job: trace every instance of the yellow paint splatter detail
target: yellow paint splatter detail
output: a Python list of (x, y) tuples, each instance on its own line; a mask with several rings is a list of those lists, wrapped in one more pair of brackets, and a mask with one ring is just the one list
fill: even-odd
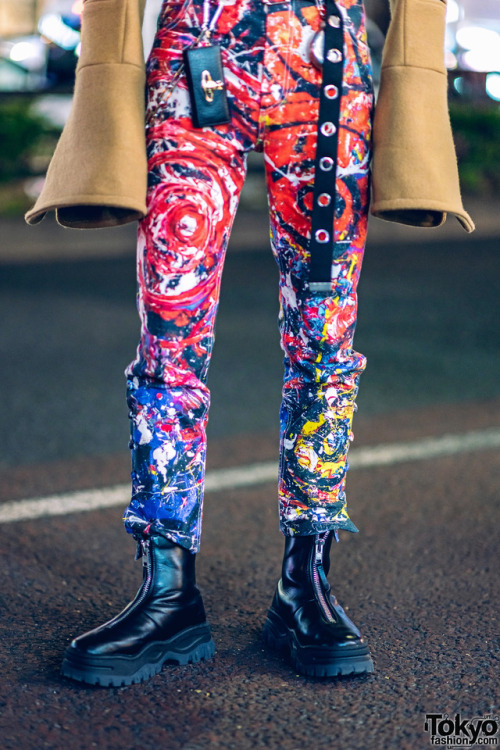
[(341, 472), (345, 464), (345, 460), (343, 459), (336, 462), (327, 462), (319, 461), (316, 468), (318, 472), (322, 478), (333, 478), (338, 475), (339, 472)]
[(354, 270), (355, 270), (356, 266), (357, 258), (353, 257), (350, 263), (349, 268), (346, 279), (350, 280)]
[(350, 520), (346, 510), (345, 505), (340, 510), (332, 519), (332, 521), (341, 521)]
[(304, 424), (301, 430), (301, 435), (309, 435), (314, 433), (324, 424), (326, 420), (324, 415), (320, 413), (318, 422), (309, 421)]

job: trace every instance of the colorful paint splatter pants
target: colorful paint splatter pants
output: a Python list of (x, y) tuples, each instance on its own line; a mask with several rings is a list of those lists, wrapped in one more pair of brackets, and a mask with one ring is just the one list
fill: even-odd
[(345, 479), (358, 379), (366, 364), (363, 356), (352, 349), (357, 307), (356, 291), (365, 243), (369, 194), (370, 127), (372, 99), (369, 53), (366, 41), (362, 0), (341, 0), (337, 4), (344, 19), (344, 67), (335, 202), (337, 240), (343, 240), (345, 251), (332, 262), (332, 293), (311, 293), (307, 283), (315, 149), (321, 74), (309, 61), (308, 44), (322, 23), (315, 1), (226, 0), (212, 41), (221, 45), (231, 116), (230, 124), (196, 130), (191, 123), (189, 97), (183, 76), (172, 92), (170, 85), (182, 59), (182, 51), (197, 36), (202, 19), (202, 0), (166, 0), (160, 15), (158, 32), (148, 63), (147, 143), (149, 164), (148, 214), (138, 228), (138, 306), (143, 329), (137, 355), (127, 370), (131, 433), (133, 497), (124, 517), (128, 531), (137, 534), (148, 525), (195, 552), (200, 540), (209, 396), (206, 380), (214, 338), (214, 329), (224, 257), (245, 174), (247, 153), (253, 148), (264, 152), (270, 213), (272, 249), (280, 271), (280, 328), (285, 367), (282, 405), (279, 480), (280, 529), (287, 535), (306, 535), (333, 529), (357, 530), (346, 512)]

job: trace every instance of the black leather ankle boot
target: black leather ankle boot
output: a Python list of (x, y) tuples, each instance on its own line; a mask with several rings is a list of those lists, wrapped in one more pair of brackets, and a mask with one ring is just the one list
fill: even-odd
[(97, 628), (73, 640), (66, 652), (61, 671), (63, 675), (89, 684), (107, 686), (119, 686), (142, 682), (161, 671), (162, 666), (167, 660), (180, 664), (193, 663), (213, 656), (215, 649), (200, 593), (195, 583), (195, 554), (159, 535), (151, 535), (143, 538), (138, 545), (138, 556), (143, 558), (143, 582), (134, 600), (116, 617)]
[(286, 537), (282, 573), (264, 627), (264, 639), (271, 648), (285, 652), (296, 670), (307, 675), (326, 677), (373, 672), (373, 664), (369, 650), (359, 631), (347, 616), (331, 592), (327, 578), (332, 532), (317, 535)]

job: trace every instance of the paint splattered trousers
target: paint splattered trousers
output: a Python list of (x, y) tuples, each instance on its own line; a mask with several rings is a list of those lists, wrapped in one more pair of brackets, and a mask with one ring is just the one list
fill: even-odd
[(138, 306), (142, 327), (137, 356), (126, 370), (131, 434), (133, 495), (124, 517), (127, 530), (136, 536), (149, 526), (196, 553), (200, 541), (209, 396), (206, 380), (212, 348), (224, 257), (245, 174), (247, 153), (253, 149), (264, 151), (273, 253), (279, 267), (280, 329), (284, 359), (279, 476), (279, 525), (284, 535), (307, 535), (334, 529), (357, 531), (346, 510), (345, 483), (347, 456), (359, 377), (365, 366), (365, 357), (352, 349), (357, 309), (357, 290), (367, 226), (372, 88), (362, 0), (340, 0), (337, 5), (344, 18), (344, 59), (337, 175), (331, 186), (335, 201), (335, 237), (343, 242), (344, 252), (332, 262), (332, 292), (313, 293), (308, 289), (309, 242), (321, 73), (310, 63), (308, 45), (321, 24), (320, 9), (314, 1), (226, 0), (211, 42), (221, 44), (231, 123), (197, 130), (191, 123), (189, 98), (183, 74), (172, 87), (184, 50), (198, 34), (203, 15), (203, 0), (166, 0), (160, 14), (158, 30), (147, 68), (147, 143), (149, 166), (148, 213), (138, 228)]

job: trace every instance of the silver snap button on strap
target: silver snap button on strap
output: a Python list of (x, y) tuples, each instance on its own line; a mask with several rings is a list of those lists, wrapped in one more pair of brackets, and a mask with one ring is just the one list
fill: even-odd
[(321, 158), (319, 164), (321, 170), (325, 172), (330, 171), (333, 169), (334, 164), (334, 160), (330, 157), (326, 156)]
[(322, 207), (326, 207), (330, 205), (332, 198), (328, 193), (322, 193), (318, 196), (317, 200), (317, 204)]
[(320, 130), (323, 135), (329, 137), (335, 134), (337, 130), (337, 129), (333, 122), (328, 121), (321, 124)]
[(320, 229), (315, 232), (315, 238), (318, 243), (323, 244), (327, 243), (330, 239), (330, 235), (329, 232), (323, 229)]
[(330, 63), (336, 63), (340, 62), (342, 58), (342, 54), (340, 50), (335, 48), (328, 50), (327, 54), (327, 58)]
[(331, 100), (336, 99), (338, 96), (339, 90), (338, 92), (338, 87), (332, 84), (328, 84), (330, 85), (325, 86), (324, 91), (326, 97)]

